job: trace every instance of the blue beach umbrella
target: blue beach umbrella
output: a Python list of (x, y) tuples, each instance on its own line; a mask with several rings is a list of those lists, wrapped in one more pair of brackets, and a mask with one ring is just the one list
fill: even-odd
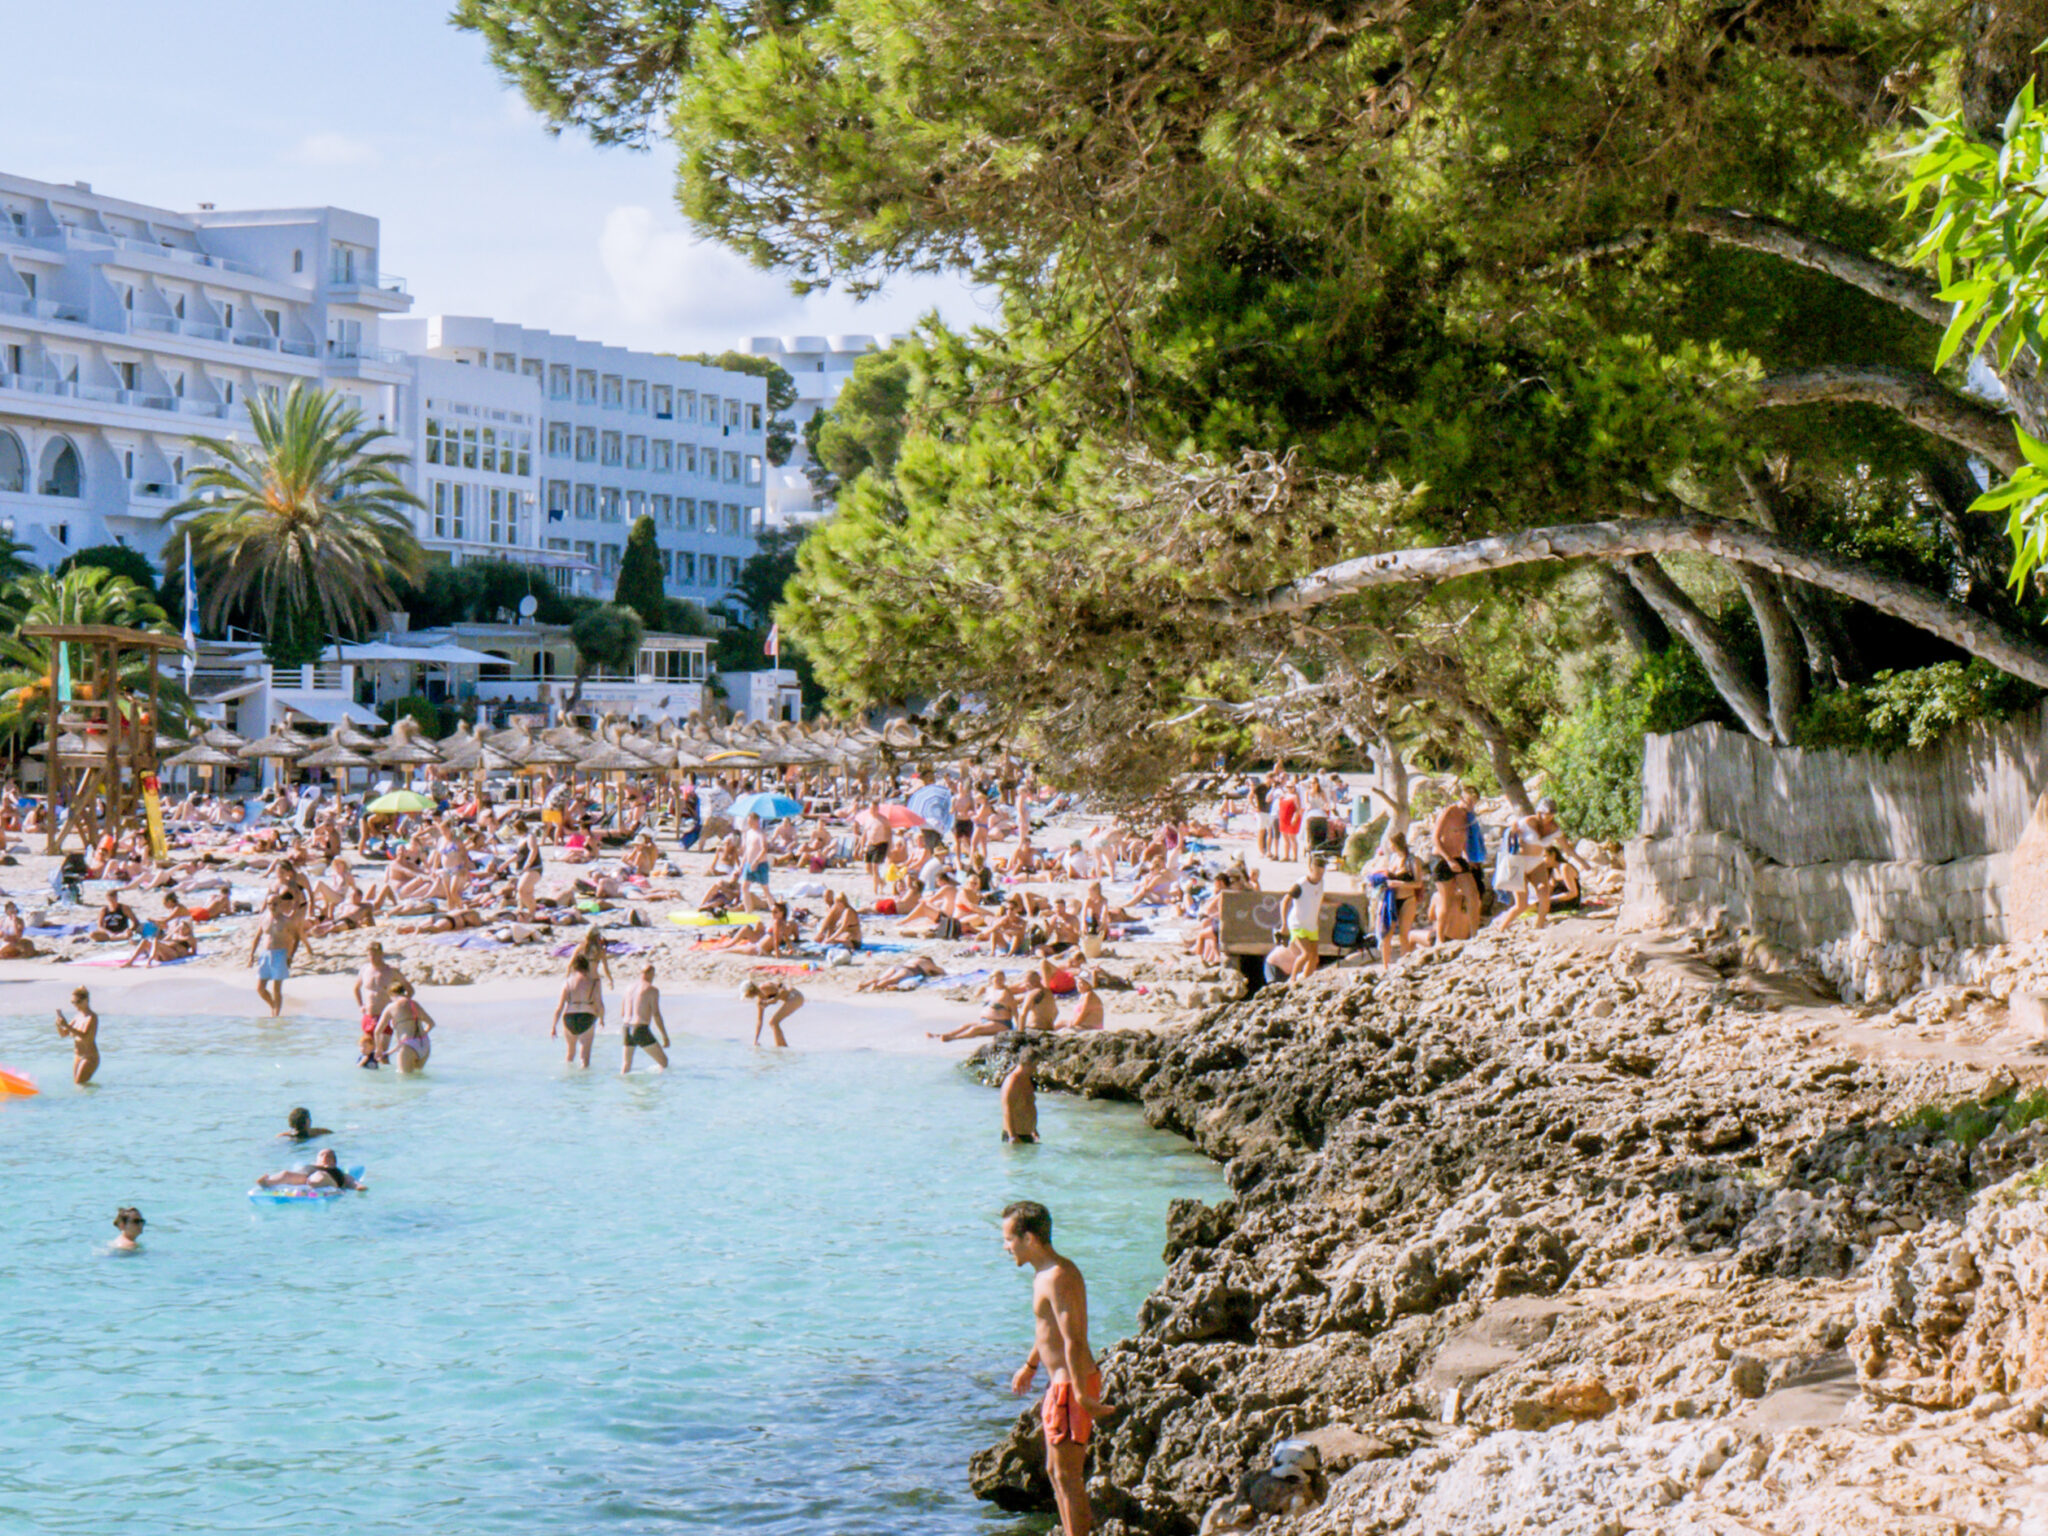
[(949, 788), (942, 784), (929, 784), (919, 788), (906, 798), (907, 807), (923, 818), (929, 825), (941, 827), (949, 826), (953, 818), (953, 797)]
[(759, 815), (765, 822), (797, 816), (802, 812), (802, 804), (789, 796), (771, 792), (758, 792), (744, 795), (734, 800), (726, 814), (734, 824), (742, 823), (748, 815)]

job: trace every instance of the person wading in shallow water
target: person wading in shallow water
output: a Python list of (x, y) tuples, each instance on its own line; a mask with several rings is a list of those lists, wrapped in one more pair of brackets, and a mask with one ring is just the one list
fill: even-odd
[(1028, 1050), (1019, 1054), (1015, 1065), (1002, 1082), (1000, 1092), (1003, 1128), (1002, 1139), (1005, 1143), (1034, 1144), (1039, 1141), (1034, 1086), (1035, 1056)]
[(1048, 1373), (1049, 1387), (1041, 1408), (1049, 1472), (1065, 1536), (1086, 1536), (1093, 1524), (1082, 1470), (1093, 1423), (1116, 1410), (1100, 1399), (1101, 1378), (1087, 1340), (1086, 1281), (1075, 1265), (1051, 1247), (1052, 1217), (1045, 1206), (1022, 1200), (1003, 1209), (1003, 1245), (1017, 1265), (1034, 1268), (1033, 1297), (1035, 1345), (1012, 1381), (1013, 1392), (1027, 1394), (1041, 1365)]

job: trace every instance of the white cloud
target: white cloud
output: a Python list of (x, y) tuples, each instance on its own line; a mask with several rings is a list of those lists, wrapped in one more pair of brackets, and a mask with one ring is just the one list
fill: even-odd
[(653, 211), (641, 205), (615, 206), (605, 218), (599, 242), (600, 259), (618, 309), (628, 322), (668, 330), (736, 334), (749, 325), (788, 313), (793, 302), (784, 280), (751, 267), (733, 253), (693, 235), (678, 223), (664, 227)]
[(292, 152), (292, 158), (303, 164), (324, 167), (360, 166), (375, 163), (378, 157), (375, 147), (366, 141), (333, 131), (324, 131), (307, 135), (298, 141)]

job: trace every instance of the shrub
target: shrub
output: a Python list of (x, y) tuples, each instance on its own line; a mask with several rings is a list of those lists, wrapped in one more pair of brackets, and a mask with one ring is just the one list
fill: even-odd
[(1675, 648), (1639, 662), (1626, 676), (1596, 692), (1578, 708), (1549, 720), (1534, 755), (1547, 777), (1547, 793), (1557, 802), (1560, 821), (1573, 835), (1611, 842), (1636, 836), (1641, 820), (1643, 739), (1649, 733), (1666, 733), (1723, 716), (1723, 706), (1691, 650)]
[(454, 731), (456, 720), (455, 712), (422, 696), (412, 695), (378, 706), (378, 714), (389, 723), (395, 723), (399, 717), (412, 718), (424, 735), (439, 740)]
[(2039, 701), (2043, 691), (1982, 661), (1951, 661), (1909, 670), (1877, 672), (1871, 682), (1817, 699), (1802, 718), (1800, 736), (1802, 745), (1888, 752), (1932, 746), (1956, 729), (1972, 722), (2003, 720)]

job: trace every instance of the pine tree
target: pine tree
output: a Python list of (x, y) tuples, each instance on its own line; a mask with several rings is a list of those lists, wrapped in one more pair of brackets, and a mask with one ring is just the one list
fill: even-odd
[(654, 521), (651, 516), (641, 515), (632, 525), (623, 554), (613, 601), (634, 610), (649, 630), (660, 630), (667, 612), (661, 561)]

